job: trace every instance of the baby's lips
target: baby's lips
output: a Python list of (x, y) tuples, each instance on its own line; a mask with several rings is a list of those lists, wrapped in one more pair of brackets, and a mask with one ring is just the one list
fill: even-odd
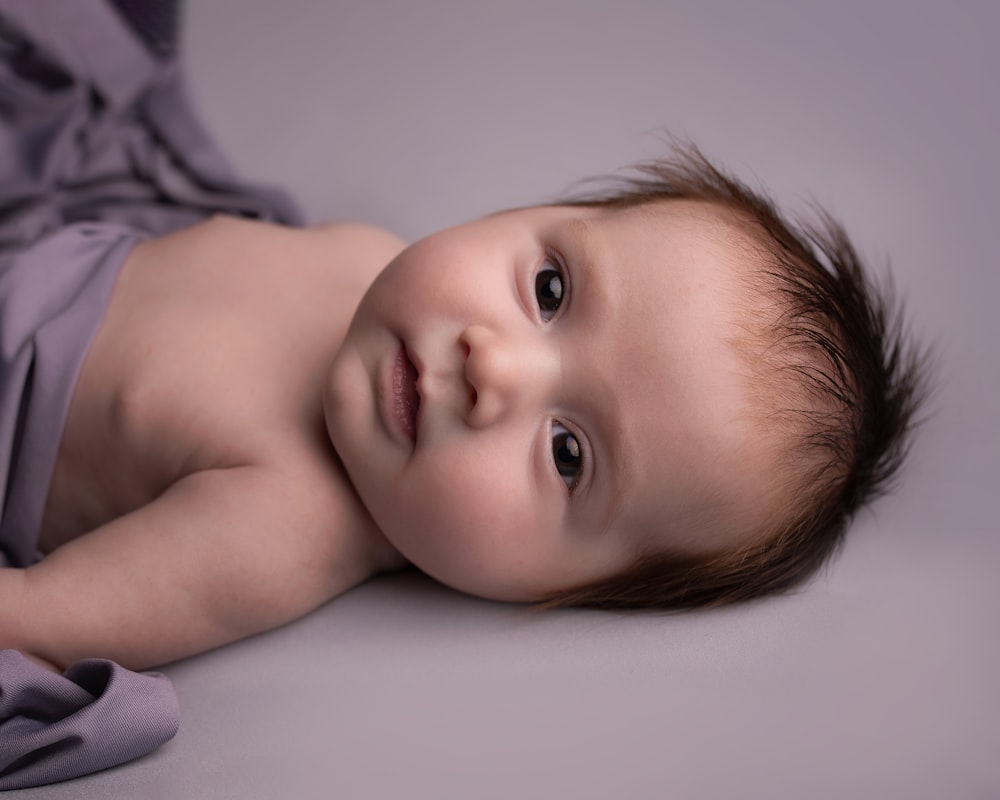
[(393, 365), (392, 380), (392, 387), (394, 414), (403, 432), (412, 442), (416, 443), (418, 413), (420, 405), (420, 397), (417, 389), (418, 373), (415, 366), (409, 357), (405, 344), (401, 344)]

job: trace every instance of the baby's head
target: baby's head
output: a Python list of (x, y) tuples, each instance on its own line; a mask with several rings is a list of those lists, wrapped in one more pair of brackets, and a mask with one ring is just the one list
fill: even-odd
[(838, 546), (852, 512), (886, 485), (900, 463), (919, 391), (919, 353), (903, 344), (899, 324), (862, 269), (841, 228), (824, 215), (818, 227), (803, 229), (787, 224), (766, 199), (714, 168), (693, 147), (668, 162), (654, 163), (613, 191), (564, 204), (505, 212), (430, 236), (407, 249), (382, 272), (363, 299), (328, 378), (325, 405), (328, 431), (363, 502), (390, 543), (415, 565), (447, 584), (484, 597), (562, 605), (677, 608), (722, 603), (789, 587), (815, 571)]

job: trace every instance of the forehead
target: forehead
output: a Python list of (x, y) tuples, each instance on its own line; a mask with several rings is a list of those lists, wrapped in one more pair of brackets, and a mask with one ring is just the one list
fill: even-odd
[(695, 551), (731, 546), (729, 516), (752, 512), (764, 467), (760, 448), (753, 447), (747, 364), (736, 344), (745, 333), (746, 304), (754, 250), (748, 236), (722, 211), (703, 203), (674, 201), (615, 211), (602, 210), (568, 221), (567, 237), (577, 239), (584, 273), (581, 289), (589, 330), (586, 347), (592, 357), (594, 385), (589, 388), (613, 427), (608, 483), (615, 487), (608, 511), (610, 527), (629, 534), (637, 548), (673, 547)]

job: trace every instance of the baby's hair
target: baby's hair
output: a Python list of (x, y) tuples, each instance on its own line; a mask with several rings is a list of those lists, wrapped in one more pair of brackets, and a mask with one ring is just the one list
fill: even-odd
[(747, 252), (760, 267), (751, 271), (752, 296), (767, 300), (751, 313), (749, 344), (744, 345), (759, 408), (755, 422), (780, 432), (784, 446), (771, 495), (786, 497), (778, 514), (746, 531), (748, 545), (717, 553), (646, 552), (619, 575), (555, 592), (542, 600), (541, 608), (569, 606), (678, 609), (720, 605), (789, 589), (816, 573), (840, 547), (849, 522), (859, 508), (889, 489), (907, 453), (917, 410), (925, 394), (926, 351), (910, 341), (890, 286), (874, 284), (842, 226), (822, 209), (813, 223), (788, 222), (768, 197), (710, 162), (693, 144), (673, 142), (671, 158), (638, 164), (635, 175), (615, 179), (610, 188), (565, 200), (561, 204), (618, 209), (679, 200), (701, 202), (721, 211), (753, 241)]

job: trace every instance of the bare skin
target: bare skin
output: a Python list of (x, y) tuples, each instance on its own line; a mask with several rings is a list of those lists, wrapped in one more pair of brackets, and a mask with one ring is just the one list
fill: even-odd
[(475, 595), (518, 602), (623, 571), (639, 553), (664, 548), (711, 554), (737, 545), (770, 508), (771, 449), (749, 421), (749, 374), (730, 342), (740, 329), (746, 245), (726, 216), (706, 204), (680, 202), (623, 211), (544, 206), (514, 210), (439, 232), (406, 248), (391, 234), (356, 224), (301, 230), (222, 218), (138, 246), (127, 260), (76, 384), (39, 535), (47, 559), (26, 570), (0, 569), (0, 647), (13, 647), (56, 669), (93, 655), (139, 669), (187, 656), (290, 622), (377, 573), (412, 564), (448, 585)]
[(188, 656), (298, 618), (378, 572), (400, 568), (405, 562), (380, 534), (353, 489), (324, 430), (321, 384), (361, 297), (377, 273), (404, 247), (401, 241), (378, 229), (348, 223), (302, 232), (223, 217), (138, 246), (124, 264), (104, 320), (91, 346), (76, 386), (44, 514), (39, 546), (49, 556), (28, 570), (0, 569), (0, 647), (15, 647), (47, 665), (63, 667), (82, 657), (101, 656), (138, 669)]

